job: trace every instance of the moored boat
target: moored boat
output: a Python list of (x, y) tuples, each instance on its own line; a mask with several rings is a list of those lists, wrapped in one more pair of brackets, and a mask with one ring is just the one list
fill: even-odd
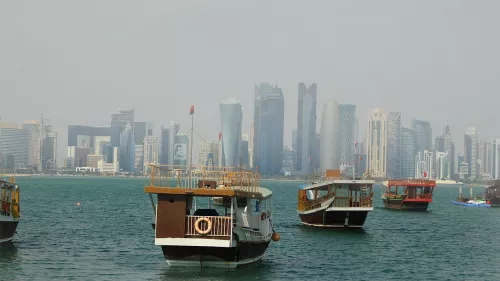
[(19, 222), (20, 216), (20, 207), (19, 203), (20, 195), (20, 190), (13, 177), (9, 181), (0, 179), (0, 192), (1, 190), (0, 205), (1, 208), (0, 213), (0, 244), (10, 242), (13, 240)]
[(372, 200), (373, 195), (372, 190), (373, 180), (365, 179), (345, 179), (341, 178), (340, 173), (333, 171), (326, 171), (326, 176), (322, 179), (310, 184), (305, 184), (300, 187), (298, 191), (298, 206), (297, 210), (303, 225), (309, 226), (327, 228), (358, 229), (362, 228), (369, 212), (373, 211)]
[(481, 195), (477, 195), (474, 199), (472, 185), (469, 186), (469, 189), (470, 193), (469, 197), (464, 197), (462, 193), (462, 185), (460, 185), (459, 191), (459, 195), (455, 201), (452, 201), (453, 204), (460, 205), (468, 207), (491, 207), (490, 200), (486, 201)]
[(492, 184), (486, 187), (485, 200), (490, 203), (491, 207), (500, 207), (500, 180), (494, 180)]
[(429, 205), (432, 201), (433, 191), (436, 185), (435, 180), (421, 179), (407, 179), (403, 180), (389, 180), (387, 184), (386, 189), (382, 195), (383, 202), (385, 207), (391, 209), (405, 210), (426, 211)]
[[(178, 177), (176, 182), (162, 180), (160, 175), (166, 175), (172, 168), (168, 166), (150, 166), (152, 171), (151, 182), (145, 188), (146, 193), (157, 195), (157, 203), (152, 202), (155, 215), (155, 245), (161, 245), (166, 262), (172, 266), (218, 267), (229, 268), (235, 268), (245, 266), (261, 260), (271, 240), (279, 241), (279, 235), (274, 232), (272, 221), (271, 190), (259, 186), (259, 175), (253, 172), (235, 171), (228, 169), (213, 170), (207, 171), (201, 170), (191, 176), (187, 172)], [(217, 207), (210, 203), (210, 197), (223, 197), (223, 206)], [(216, 189), (219, 179), (225, 179), (224, 189)]]

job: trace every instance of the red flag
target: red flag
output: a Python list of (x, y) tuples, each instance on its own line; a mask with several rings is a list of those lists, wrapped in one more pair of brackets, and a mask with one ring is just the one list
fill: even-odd
[(222, 137), (222, 133), (220, 131), (219, 136), (219, 141), (220, 141)]
[(191, 105), (190, 110), (190, 115), (194, 114), (194, 105)]

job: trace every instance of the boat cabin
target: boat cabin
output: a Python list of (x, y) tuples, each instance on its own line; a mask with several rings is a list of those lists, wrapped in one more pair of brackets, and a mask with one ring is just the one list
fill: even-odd
[(332, 199), (331, 207), (347, 208), (364, 207), (372, 207), (372, 190), (373, 180), (335, 180), (328, 183), (319, 183), (308, 186), (303, 185), (299, 188), (298, 197), (298, 210), (303, 211), (317, 208), (323, 203)]
[(13, 177), (10, 181), (0, 180), (0, 216), (11, 216), (15, 219), (18, 219), (20, 216), (20, 207), (19, 203), (20, 195), (20, 191), (19, 186), (15, 182)]
[[(241, 229), (245, 234), (250, 236), (262, 233), (266, 236), (272, 236), (270, 223), (272, 208), (271, 197), (272, 193), (267, 189), (259, 187), (260, 181), (259, 175), (253, 172), (235, 171), (228, 169), (213, 170), (207, 171), (199, 170), (194, 173), (178, 173), (179, 169), (166, 166), (151, 166), (151, 181), (145, 188), (145, 192), (150, 194), (155, 213), (156, 222), (154, 226), (155, 230), (155, 245), (174, 245), (179, 246), (200, 245), (216, 247), (231, 247), (234, 242), (233, 235), (235, 228)], [(219, 205), (213, 204), (212, 197), (222, 198), (223, 204)], [(157, 194), (157, 203), (153, 201), (151, 194)]]
[(392, 198), (404, 198), (405, 201), (416, 200), (420, 201), (424, 200), (428, 200), (432, 201), (432, 196), (436, 183), (434, 180), (416, 179), (410, 179), (406, 180), (389, 180), (387, 186), (385, 193), (385, 197), (389, 199)]

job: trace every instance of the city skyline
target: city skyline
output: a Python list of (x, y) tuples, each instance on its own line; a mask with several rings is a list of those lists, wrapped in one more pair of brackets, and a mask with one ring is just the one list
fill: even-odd
[[(135, 108), (137, 120), (154, 122), (156, 128), (175, 119), (184, 128), (190, 128), (190, 119), (184, 117), (185, 108), (191, 104), (197, 104), (197, 130), (206, 137), (218, 131), (218, 125), (208, 121), (218, 119), (217, 103), (229, 95), (241, 100), (245, 116), (253, 110), (253, 84), (261, 82), (278, 83), (286, 99), (284, 138), (287, 145), (292, 145), (291, 132), (296, 126), (298, 100), (296, 96), (297, 82), (318, 83), (318, 105), (333, 97), (340, 104), (355, 104), (359, 123), (359, 132), (366, 132), (366, 122), (360, 121), (374, 108), (382, 107), (388, 112), (402, 112), (402, 125), (407, 127), (412, 117), (430, 121), (435, 133), (448, 121), (458, 151), (463, 147), (463, 132), (470, 126), (476, 126), (485, 139), (500, 137), (494, 116), (497, 110), (491, 100), (500, 90), (496, 80), (496, 66), (500, 64), (499, 41), (494, 37), (496, 17), (491, 12), (500, 9), (500, 3), (447, 1), (432, 4), (419, 2), (411, 6), (391, 1), (367, 2), (357, 5), (342, 2), (314, 3), (282, 1), (237, 4), (223, 1), (193, 5), (185, 3), (136, 3), (124, 0), (122, 9), (115, 9), (116, 3), (101, 2), (97, 8), (85, 2), (76, 10), (64, 2), (38, 3), (30, 9), (15, 1), (5, 4), (0, 12), (1, 18), (17, 25), (1, 24), (0, 53), (0, 93), (10, 104), (0, 113), (3, 120), (20, 124), (26, 120), (39, 119), (41, 112), (51, 118), (53, 127), (60, 137), (67, 135), (67, 126), (73, 124), (104, 126), (108, 124), (109, 112), (122, 108)], [(305, 10), (316, 15), (306, 21), (297, 21)], [(243, 118), (242, 129), (248, 132), (252, 118)], [(260, 14), (263, 18), (256, 22), (252, 14)], [(61, 144), (57, 155), (64, 155), (65, 151)], [(281, 12), (284, 6), (288, 8), (286, 13)]]

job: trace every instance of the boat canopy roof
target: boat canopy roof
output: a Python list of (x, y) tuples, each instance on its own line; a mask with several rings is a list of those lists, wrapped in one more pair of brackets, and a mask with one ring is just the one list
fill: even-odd
[(421, 179), (398, 179), (396, 180), (389, 180), (386, 186), (390, 187), (391, 186), (425, 186), (434, 187), (436, 186), (436, 182), (435, 180)]
[(374, 180), (351, 180), (339, 179), (335, 179), (333, 180), (326, 181), (318, 183), (317, 183), (310, 185), (303, 184), (299, 186), (299, 189), (307, 190), (316, 189), (322, 190), (323, 189), (327, 189), (331, 185), (357, 185), (361, 186), (372, 185), (375, 183)]

